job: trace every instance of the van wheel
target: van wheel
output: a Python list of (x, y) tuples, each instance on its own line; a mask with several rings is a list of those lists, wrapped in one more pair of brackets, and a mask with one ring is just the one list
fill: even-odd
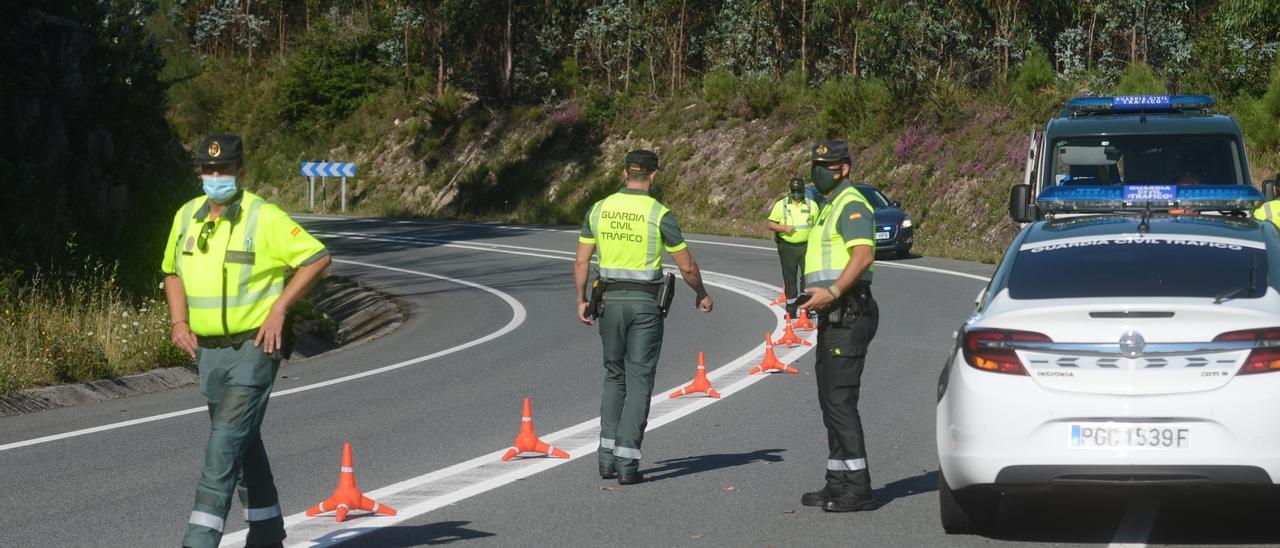
[(951, 489), (940, 471), (939, 482), (940, 517), (944, 531), (948, 534), (977, 534), (991, 531), (996, 523), (1000, 498), (999, 493), (989, 489), (980, 487), (970, 488), (958, 493)]

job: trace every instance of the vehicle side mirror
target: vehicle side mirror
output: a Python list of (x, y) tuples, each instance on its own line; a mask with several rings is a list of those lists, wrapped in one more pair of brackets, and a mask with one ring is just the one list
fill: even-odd
[(1280, 174), (1278, 174), (1275, 180), (1264, 180), (1262, 183), (1264, 198), (1267, 202), (1276, 199), (1276, 187), (1277, 181), (1280, 181)]
[(1012, 220), (1019, 223), (1025, 223), (1034, 222), (1036, 215), (1035, 206), (1031, 203), (1030, 189), (1030, 185), (1024, 183), (1011, 186), (1009, 202), (1009, 215)]

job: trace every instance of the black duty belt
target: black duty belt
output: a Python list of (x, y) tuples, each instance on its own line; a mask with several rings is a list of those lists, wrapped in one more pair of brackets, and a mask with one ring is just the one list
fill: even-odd
[(203, 348), (222, 348), (235, 347), (254, 339), (258, 333), (257, 329), (249, 331), (229, 335), (217, 336), (197, 336), (199, 346)]
[(605, 292), (620, 290), (632, 290), (645, 292), (655, 296), (659, 294), (660, 284), (655, 284), (632, 282), (623, 282), (610, 282), (605, 285)]

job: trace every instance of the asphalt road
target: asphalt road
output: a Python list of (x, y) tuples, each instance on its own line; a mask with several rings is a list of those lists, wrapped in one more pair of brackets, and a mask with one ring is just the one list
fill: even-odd
[[(800, 349), (781, 352), (801, 374), (748, 376), (765, 331), (779, 332), (778, 309), (765, 304), (777, 293), (777, 258), (767, 241), (691, 236), (691, 249), (708, 276), (717, 309), (709, 316), (693, 311), (691, 293), (682, 288), (668, 322), (657, 386), (665, 392), (690, 382), (697, 352), (704, 351), (720, 398), (656, 399), (642, 469), (652, 481), (627, 488), (597, 478), (593, 455), (600, 379), (598, 335), (575, 320), (570, 272), (575, 235), (565, 229), (406, 221), (308, 218), (304, 224), (327, 242), (338, 260), (333, 270), (398, 296), (410, 314), (402, 328), (386, 337), (283, 367), (263, 429), (293, 543), (353, 546), (475, 545), (677, 546), (910, 546), (1150, 544), (1280, 544), (1274, 501), (1231, 493), (1156, 493), (1057, 494), (1009, 499), (1002, 509), (1000, 533), (992, 537), (947, 537), (938, 524), (933, 432), (936, 379), (955, 330), (968, 314), (990, 266), (923, 258), (879, 263), (874, 287), (883, 319), (864, 374), (863, 405), (873, 483), (883, 507), (872, 513), (830, 514), (798, 505), (800, 493), (820, 487), (827, 453), (812, 373), (813, 354)], [(0, 546), (178, 546), (189, 510), (208, 426), (197, 387), (0, 420)], [(357, 480), (370, 496), (400, 509), (398, 518), (358, 517), (338, 527), (331, 518), (304, 519), (297, 514), (328, 496), (335, 484), (342, 442), (353, 443)], [(533, 458), (504, 463), (497, 459), (517, 434), (521, 397), (532, 398), (535, 424), (541, 436), (572, 453), (573, 460)], [(227, 546), (243, 543), (238, 506), (229, 518)]]

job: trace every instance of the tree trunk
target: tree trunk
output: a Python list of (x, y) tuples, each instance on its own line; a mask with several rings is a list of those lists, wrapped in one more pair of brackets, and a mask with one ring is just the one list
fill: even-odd
[(248, 62), (251, 66), (253, 62), (253, 48), (254, 42), (253, 29), (250, 23), (251, 11), (251, 0), (246, 0), (245, 7), (244, 26), (248, 51)]
[(503, 48), (504, 46), (504, 66), (502, 76), (502, 92), (504, 100), (509, 101), (511, 97), (512, 93), (513, 61), (513, 49), (512, 36), (514, 13), (513, 0), (507, 0), (507, 17), (504, 35)]
[(802, 0), (802, 10), (800, 23), (801, 37), (801, 43), (800, 47), (801, 55), (801, 71), (802, 79), (807, 85), (807, 12), (808, 0)]
[(286, 54), (286, 23), (284, 7), (284, 0), (279, 0), (278, 23), (278, 51), (281, 58), (284, 58)]
[[(775, 24), (775, 57), (780, 60), (784, 54), (783, 25), (785, 18), (785, 0), (778, 0), (778, 5), (777, 24)], [(779, 67), (781, 70), (783, 67)]]
[(304, 0), (304, 23), (306, 32), (311, 32), (310, 15), (310, 0)]
[(687, 11), (687, 0), (682, 0), (681, 5), (679, 29), (678, 36), (679, 40), (678, 51), (679, 55), (677, 65), (677, 86), (682, 88), (683, 84), (685, 59), (685, 48), (686, 44), (685, 33), (686, 21), (688, 16)]
[(852, 72), (854, 77), (856, 78), (860, 77), (859, 66), (859, 59), (860, 33), (855, 24), (854, 31), (854, 38), (852, 52)]
[(1130, 63), (1132, 64), (1137, 61), (1136, 56), (1137, 27), (1135, 24), (1131, 26), (1130, 53)]
[(1097, 15), (1096, 11), (1092, 14), (1089, 29), (1088, 42), (1086, 54), (1086, 71), (1092, 71), (1092, 56), (1093, 50), (1094, 32), (1096, 23)]
[(438, 14), (437, 35), (437, 88), (436, 92), (438, 97), (443, 96), (446, 86), (445, 41), (444, 43), (445, 23), (443, 14)]
[(633, 28), (631, 24), (630, 10), (628, 10), (627, 32), (627, 36), (625, 48), (625, 61), (624, 84), (623, 95), (629, 94), (629, 86), (632, 64), (631, 66), (632, 52), (632, 38)]

